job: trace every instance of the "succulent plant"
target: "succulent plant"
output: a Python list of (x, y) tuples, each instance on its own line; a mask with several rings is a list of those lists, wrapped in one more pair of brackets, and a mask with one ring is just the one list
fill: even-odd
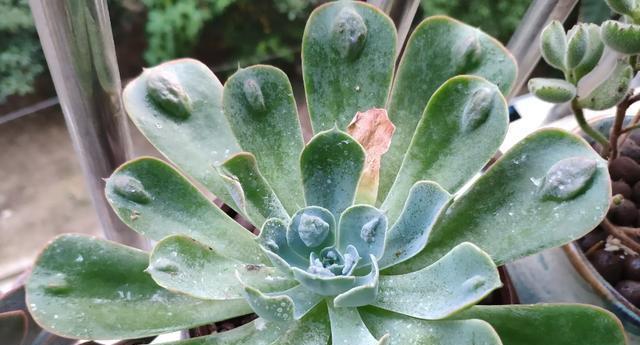
[(282, 71), (265, 65), (241, 68), (222, 85), (204, 64), (188, 59), (176, 60), (146, 70), (123, 91), (126, 110), (137, 127), (166, 157), (205, 190), (216, 195), (261, 231), (256, 237), (224, 213), (177, 169), (160, 160), (144, 156), (124, 164), (106, 181), (106, 196), (117, 214), (129, 227), (157, 242), (150, 254), (109, 241), (70, 234), (53, 240), (36, 261), (26, 288), (31, 313), (46, 329), (70, 337), (98, 339), (138, 337), (185, 329), (255, 312), (260, 318), (234, 329), (173, 344), (328, 344), (461, 344), (625, 344), (625, 337), (617, 318), (600, 308), (576, 305), (472, 306), (502, 284), (495, 266), (576, 239), (598, 224), (607, 210), (611, 188), (605, 162), (582, 139), (557, 129), (541, 130), (524, 139), (481, 176), (473, 179), (497, 150), (507, 131), (508, 115), (503, 93), (510, 91), (517, 69), (510, 54), (495, 40), (480, 31), (444, 16), (426, 19), (413, 31), (394, 77), (396, 34), (391, 20), (375, 8), (362, 2), (342, 1), (319, 6), (309, 18), (302, 44), (303, 74), (309, 112), (315, 135), (305, 146), (290, 82)]

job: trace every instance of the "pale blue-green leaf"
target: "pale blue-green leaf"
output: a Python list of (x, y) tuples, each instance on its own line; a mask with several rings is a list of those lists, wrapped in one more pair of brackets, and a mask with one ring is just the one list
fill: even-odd
[(563, 79), (541, 78), (531, 78), (527, 84), (529, 91), (537, 97), (544, 101), (552, 103), (563, 103), (571, 101), (576, 95), (576, 87)]
[(631, 24), (613, 20), (607, 20), (601, 26), (601, 33), (602, 39), (607, 46), (623, 54), (636, 54), (640, 53), (640, 25), (636, 24)]
[(117, 169), (106, 182), (105, 193), (108, 201), (122, 221), (140, 234), (157, 241), (167, 236), (178, 234), (183, 234), (211, 247), (224, 256), (249, 263), (264, 263), (268, 261), (254, 240), (255, 236), (230, 218), (203, 195), (183, 176), (169, 165), (155, 158), (143, 157), (126, 163)]
[(498, 41), (477, 29), (447, 17), (435, 16), (427, 19), (418, 25), (409, 39), (399, 66), (387, 109), (391, 120), (396, 127), (395, 133), (389, 150), (382, 158), (380, 185), (378, 201), (384, 200), (394, 180), (427, 103), (435, 91), (447, 80), (457, 75), (468, 74), (480, 76), (497, 85), (501, 93), (508, 94), (516, 77), (517, 66), (512, 56)]
[(286, 239), (290, 248), (301, 257), (308, 258), (310, 253), (314, 251), (317, 252), (324, 248), (334, 245), (336, 237), (336, 226), (334, 216), (326, 209), (316, 206), (309, 206), (298, 211), (293, 217), (286, 233)]
[(252, 308), (242, 299), (219, 301), (209, 301), (171, 292), (157, 285), (145, 271), (149, 258), (146, 253), (116, 243), (80, 235), (62, 235), (49, 244), (37, 259), (27, 284), (27, 297), (30, 312), (36, 321), (45, 329), (60, 335), (83, 339), (105, 339), (136, 338), (185, 329), (250, 313)]
[(303, 151), (300, 159), (306, 204), (310, 206), (320, 206), (328, 209), (337, 220), (341, 213), (353, 203), (356, 189), (364, 166), (365, 154), (364, 150), (360, 144), (347, 134), (334, 128), (334, 129), (319, 133), (312, 138)]
[(398, 215), (409, 193), (410, 188), (418, 181), (427, 180), (436, 182), (444, 189), (452, 193), (456, 191), (485, 165), (498, 149), (506, 134), (508, 123), (508, 112), (506, 102), (498, 87), (479, 77), (473, 76), (459, 76), (450, 79), (433, 94), (415, 131), (401, 167), (382, 208), (390, 210), (392, 219)]
[(220, 172), (227, 184), (231, 195), (236, 200), (236, 204), (246, 211), (245, 213), (249, 219), (256, 227), (260, 228), (268, 218), (278, 218), (289, 221), (287, 212), (274, 192), (267, 180), (263, 177), (257, 163), (256, 158), (250, 153), (246, 152), (242, 152), (232, 156), (220, 166)]
[[(179, 59), (147, 69), (127, 85), (123, 93), (123, 101), (125, 109), (133, 122), (144, 135), (161, 153), (182, 170), (197, 180), (226, 203), (235, 208), (237, 207), (225, 188), (213, 165), (221, 163), (231, 155), (241, 150), (223, 114), (222, 96), (223, 86), (207, 66), (193, 59)], [(153, 100), (154, 88), (156, 94), (176, 95), (175, 99), (180, 100), (189, 99), (189, 106), (166, 107)], [(163, 90), (153, 86), (158, 84), (167, 86)], [(191, 108), (185, 112), (179, 109)]]
[(620, 102), (628, 92), (633, 75), (633, 70), (627, 60), (619, 59), (614, 68), (605, 80), (601, 81), (599, 85), (595, 88), (587, 95), (578, 99), (578, 104), (582, 107), (594, 110), (603, 110), (614, 106)]
[(166, 237), (157, 244), (151, 254), (147, 271), (159, 285), (173, 291), (181, 292), (198, 298), (222, 300), (243, 298), (243, 288), (237, 283), (236, 274), (237, 272), (248, 285), (267, 292), (280, 291), (293, 287), (295, 283), (272, 268), (254, 264), (244, 264), (240, 261), (222, 256), (211, 248), (182, 235)]
[(390, 345), (404, 345), (411, 344), (430, 345), (434, 344), (441, 345), (459, 345), (463, 344), (486, 345), (503, 345), (497, 333), (487, 322), (479, 320), (463, 320), (459, 321), (437, 320), (421, 320), (371, 307), (359, 308), (361, 316), (368, 328), (374, 336), (380, 337), (386, 334), (390, 335)]
[(540, 42), (542, 56), (548, 64), (557, 69), (563, 71), (564, 69), (564, 58), (566, 50), (566, 35), (562, 23), (556, 20), (554, 20), (542, 30)]
[(328, 303), (328, 307), (331, 326), (332, 344), (368, 345), (387, 345), (389, 342), (389, 334), (382, 335), (379, 340), (372, 335), (364, 323), (357, 308), (335, 307)]
[(216, 332), (210, 335), (183, 340), (166, 343), (162, 343), (162, 345), (270, 345), (279, 338), (283, 336), (293, 325), (292, 323), (274, 322), (269, 322), (261, 318), (259, 318), (249, 323), (223, 332)]
[(334, 296), (340, 294), (349, 290), (356, 286), (356, 277), (352, 276), (345, 276), (341, 275), (337, 276), (330, 276), (314, 274), (293, 266), (291, 269), (296, 280), (308, 289), (317, 294), (325, 296)]
[[(581, 63), (587, 54), (589, 40), (587, 28), (584, 24), (578, 24), (568, 31), (567, 35), (568, 39), (567, 46), (567, 50), (565, 56), (565, 69), (573, 69)], [(575, 83), (578, 81), (572, 81)]]
[(377, 307), (417, 318), (433, 320), (444, 318), (464, 308), (474, 304), (502, 285), (496, 266), (488, 255), (479, 248), (470, 243), (463, 243), (457, 246), (435, 263), (418, 271), (402, 275), (390, 276), (381, 276), (377, 301), (370, 304)]
[(330, 337), (331, 332), (327, 312), (326, 304), (323, 303), (310, 312), (299, 321), (298, 321), (281, 337), (271, 345), (327, 345)]
[(577, 66), (568, 72), (569, 78), (576, 82), (594, 69), (602, 57), (604, 49), (604, 44), (601, 37), (599, 26), (591, 23), (587, 24), (584, 24), (587, 34), (588, 43), (587, 44), (587, 49), (584, 57)]
[(225, 82), (223, 95), (224, 113), (241, 148), (245, 151), (251, 152), (255, 157), (260, 170), (288, 212), (292, 214), (304, 204), (299, 166), (299, 156), (304, 146), (293, 92), (287, 76), (280, 70), (272, 66), (258, 65), (238, 70)]
[(244, 285), (245, 298), (256, 314), (270, 321), (276, 321), (289, 322), (300, 319), (304, 316), (320, 302), (324, 297), (312, 292), (301, 285), (296, 286), (285, 291), (269, 293), (264, 293), (253, 287)]
[(454, 319), (479, 319), (490, 323), (497, 332), (504, 345), (626, 345), (627, 341), (623, 325), (611, 312), (595, 306), (572, 304), (539, 304), (535, 305), (476, 306), (454, 315)]
[(370, 254), (371, 271), (368, 275), (356, 278), (356, 284), (357, 286), (348, 291), (336, 296), (333, 302), (335, 307), (357, 307), (367, 305), (373, 302), (377, 297), (379, 281), (379, 268), (374, 256)]
[(309, 114), (315, 132), (329, 129), (335, 125), (344, 130), (358, 111), (364, 111), (374, 108), (384, 108), (391, 84), (396, 54), (396, 31), (393, 23), (388, 17), (375, 7), (361, 2), (349, 1), (342, 1), (326, 4), (317, 8), (308, 19), (302, 43), (302, 67)]
[[(567, 243), (582, 236), (598, 225), (608, 210), (611, 189), (606, 163), (583, 139), (559, 129), (542, 129), (526, 137), (504, 155), (468, 190), (457, 198), (435, 225), (424, 250), (409, 260), (389, 269), (395, 273), (415, 271), (433, 262), (459, 243), (467, 241), (477, 245), (489, 254), (498, 265), (552, 247)], [(597, 168), (580, 193), (565, 200), (555, 200), (542, 193), (546, 181), (550, 181), (560, 189), (571, 181), (563, 177), (571, 175), (573, 169), (562, 169), (566, 173), (548, 180), (551, 167), (563, 160), (579, 158), (597, 161)]]
[(286, 236), (288, 227), (282, 220), (273, 218), (266, 221), (261, 230), (258, 240), (267, 255), (275, 267), (289, 274), (290, 272), (290, 265), (301, 268), (305, 268), (308, 267), (308, 263), (307, 258), (304, 258), (295, 253), (289, 246)]
[(385, 250), (385, 241), (388, 224), (387, 219), (383, 212), (372, 206), (366, 205), (354, 205), (344, 211), (341, 216), (338, 227), (337, 242), (337, 247), (339, 251), (344, 253), (348, 245), (353, 245), (362, 259), (358, 263), (357, 267), (364, 267), (371, 264), (370, 254), (376, 260), (382, 256)]
[(428, 181), (419, 181), (411, 189), (401, 214), (396, 222), (387, 233), (385, 249), (383, 257), (378, 262), (381, 268), (386, 268), (408, 259), (420, 252), (425, 246), (427, 242), (429, 234), (439, 215), (443, 212), (452, 200), (452, 196), (436, 183)]

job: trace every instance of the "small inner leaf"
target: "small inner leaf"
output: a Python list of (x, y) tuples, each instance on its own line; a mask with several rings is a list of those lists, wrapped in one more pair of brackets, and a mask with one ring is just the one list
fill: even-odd
[(298, 232), (301, 239), (307, 246), (311, 248), (316, 247), (323, 242), (326, 238), (329, 232), (330, 227), (328, 223), (321, 218), (317, 216), (305, 214), (303, 213), (300, 218), (300, 224), (299, 222)]
[(264, 97), (260, 86), (256, 80), (252, 78), (244, 80), (243, 87), (243, 91), (246, 99), (249, 104), (255, 111), (264, 112), (266, 108)]
[(149, 193), (145, 190), (143, 184), (137, 179), (133, 177), (122, 174), (119, 174), (112, 177), (113, 188), (116, 193), (125, 198), (134, 202), (141, 204), (146, 204), (151, 201), (151, 197)]
[(171, 115), (181, 119), (185, 119), (189, 117), (192, 112), (192, 108), (191, 99), (182, 87), (175, 75), (166, 71), (159, 69), (151, 69), (146, 71), (148, 74), (146, 86), (151, 100)]
[(320, 249), (333, 246), (335, 238), (335, 221), (329, 211), (323, 208), (315, 206), (311, 206), (299, 210), (293, 217), (286, 233), (286, 237), (289, 247), (301, 257), (308, 258), (312, 251), (318, 253)]
[(477, 128), (486, 121), (491, 110), (494, 97), (495, 90), (487, 87), (481, 87), (474, 91), (464, 108), (461, 118), (461, 131), (468, 132)]
[(581, 157), (572, 157), (561, 160), (552, 166), (547, 173), (541, 186), (541, 193), (543, 198), (552, 200), (561, 201), (572, 199), (581, 194), (587, 189), (596, 171), (597, 163), (595, 160)]
[(343, 7), (335, 18), (331, 30), (331, 37), (334, 49), (341, 57), (349, 60), (353, 60), (357, 58), (364, 47), (367, 35), (367, 27), (362, 17), (351, 7)]

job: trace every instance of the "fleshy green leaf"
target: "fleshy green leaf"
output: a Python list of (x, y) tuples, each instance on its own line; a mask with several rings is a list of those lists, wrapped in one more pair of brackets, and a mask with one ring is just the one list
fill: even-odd
[[(466, 241), (476, 244), (490, 255), (497, 264), (502, 264), (547, 248), (559, 246), (580, 237), (598, 225), (609, 208), (610, 182), (606, 164), (596, 152), (582, 139), (558, 129), (544, 129), (536, 132), (521, 141), (498, 160), (487, 173), (480, 177), (470, 189), (457, 198), (435, 225), (425, 249), (411, 259), (390, 269), (396, 273), (414, 271), (433, 262), (457, 244)], [(549, 198), (542, 191), (547, 183), (555, 184), (559, 188), (570, 181), (563, 177), (573, 172), (570, 164), (562, 175), (557, 177), (551, 167), (564, 160), (575, 158), (597, 161), (597, 168), (580, 193), (563, 200)]]
[(165, 238), (156, 245), (151, 255), (147, 271), (159, 285), (173, 291), (181, 292), (198, 298), (219, 300), (243, 298), (243, 289), (238, 283), (236, 277), (236, 271), (247, 284), (267, 292), (280, 291), (293, 287), (295, 282), (286, 278), (270, 267), (252, 264), (244, 264), (239, 261), (222, 256), (212, 249), (185, 236), (178, 235)]
[(618, 60), (615, 67), (611, 72), (608, 77), (604, 80), (586, 96), (580, 97), (578, 101), (579, 105), (585, 108), (596, 110), (603, 110), (614, 106), (620, 102), (628, 92), (633, 75), (633, 69), (626, 60)]
[(490, 257), (476, 246), (470, 243), (463, 243), (457, 246), (435, 263), (418, 271), (402, 275), (390, 276), (381, 276), (378, 297), (371, 305), (388, 310), (417, 318), (434, 320), (446, 317), (453, 313), (479, 301), (495, 289), (502, 286), (497, 269)]
[[(420, 252), (425, 247), (430, 232), (438, 217), (451, 201), (452, 197), (449, 193), (433, 182), (427, 181), (420, 181), (413, 186), (410, 191), (401, 214), (397, 221), (388, 232), (386, 242), (384, 254), (379, 263), (382, 268), (386, 268), (408, 259)], [(393, 213), (389, 210), (389, 214)]]
[(457, 321), (439, 320), (435, 321), (417, 319), (371, 307), (360, 308), (361, 316), (368, 328), (374, 336), (379, 337), (385, 334), (390, 334), (390, 345), (425, 344), (452, 345), (468, 344), (499, 345), (503, 344), (494, 329), (486, 322), (479, 320), (465, 320)]
[(334, 217), (329, 211), (321, 207), (315, 206), (309, 206), (298, 211), (293, 217), (287, 230), (286, 237), (289, 247), (300, 256), (308, 258), (310, 253), (334, 245), (336, 236), (336, 226)]
[(261, 318), (259, 318), (247, 324), (222, 332), (216, 332), (210, 335), (167, 343), (162, 343), (162, 345), (269, 345), (271, 344), (286, 333), (291, 323), (273, 322), (268, 322)]
[(245, 152), (234, 155), (223, 163), (220, 168), (223, 179), (227, 183), (231, 195), (253, 224), (260, 228), (268, 218), (279, 218), (285, 220), (289, 219), (287, 212), (274, 192), (269, 184), (262, 175), (258, 168), (256, 159), (251, 153)]
[(343, 131), (358, 111), (364, 111), (374, 108), (384, 108), (391, 84), (396, 54), (396, 32), (393, 22), (375, 7), (361, 2), (349, 1), (341, 1), (323, 5), (314, 10), (307, 22), (302, 44), (302, 66), (308, 109), (315, 133), (329, 129), (336, 125)]
[(327, 307), (323, 304), (310, 312), (287, 331), (288, 332), (276, 341), (273, 345), (324, 345), (328, 344), (331, 332), (327, 313)]
[(304, 286), (300, 285), (282, 292), (264, 293), (253, 287), (245, 285), (244, 290), (245, 298), (256, 314), (270, 321), (275, 321), (290, 322), (293, 320), (299, 320), (318, 304), (324, 297), (307, 290)]
[(119, 217), (134, 230), (151, 239), (158, 240), (170, 235), (183, 234), (211, 247), (224, 256), (250, 263), (264, 263), (268, 262), (254, 239), (256, 237), (230, 218), (197, 190), (184, 176), (162, 161), (152, 158), (140, 158), (129, 162), (118, 168), (106, 182), (106, 197)]
[(255, 155), (260, 170), (286, 209), (292, 214), (304, 203), (298, 160), (304, 145), (302, 138), (293, 91), (286, 75), (280, 70), (271, 66), (259, 65), (239, 70), (226, 81), (223, 94), (224, 106), (224, 113), (241, 148)]
[(604, 44), (601, 38), (600, 27), (597, 25), (589, 23), (590, 24), (583, 24), (586, 30), (588, 42), (586, 52), (583, 58), (577, 66), (569, 72), (569, 77), (576, 82), (594, 69), (602, 57), (604, 49)]
[(541, 100), (552, 103), (562, 103), (571, 101), (576, 95), (576, 89), (574, 85), (562, 79), (540, 78), (531, 78), (528, 83), (528, 90)]
[(108, 339), (141, 337), (179, 330), (250, 313), (251, 309), (243, 299), (223, 301), (207, 301), (171, 292), (157, 285), (144, 270), (148, 264), (148, 255), (143, 252), (111, 242), (78, 235), (63, 235), (50, 243), (36, 261), (27, 285), (27, 296), (30, 311), (36, 321), (47, 330), (66, 336), (85, 339)]
[(623, 345), (627, 344), (623, 327), (619, 320), (611, 313), (605, 310), (594, 306), (570, 304), (556, 305), (537, 304), (539, 305), (476, 306), (453, 316), (457, 319), (479, 319), (490, 323), (498, 333), (504, 345)]
[(379, 268), (377, 262), (374, 257), (370, 254), (371, 270), (368, 275), (356, 278), (356, 284), (357, 286), (335, 297), (333, 302), (336, 307), (357, 307), (367, 305), (376, 299), (378, 291), (379, 281)]
[(565, 31), (561, 23), (554, 19), (550, 24), (545, 27), (541, 34), (541, 50), (542, 56), (547, 63), (553, 67), (560, 70), (564, 70), (564, 58), (567, 44)]
[(320, 206), (328, 209), (337, 220), (341, 213), (353, 203), (356, 189), (364, 166), (365, 154), (363, 148), (349, 135), (334, 128), (328, 131), (322, 132), (313, 137), (303, 151), (300, 160), (302, 171), (305, 199), (308, 206)]
[(640, 3), (636, 0), (605, 0), (606, 4), (615, 12), (623, 15), (627, 15), (633, 18), (638, 18), (640, 15)]
[(581, 63), (587, 54), (587, 51), (589, 47), (589, 34), (585, 25), (580, 25), (580, 24), (573, 27), (567, 34), (568, 38), (567, 49), (565, 56), (565, 67), (568, 69), (573, 69)]
[(602, 39), (607, 46), (619, 52), (626, 54), (636, 54), (640, 53), (640, 25), (636, 24), (630, 24), (612, 20), (607, 20), (601, 26), (601, 31)]
[(502, 93), (507, 94), (511, 88), (516, 77), (516, 63), (510, 53), (496, 40), (477, 29), (447, 17), (435, 16), (425, 20), (415, 29), (408, 42), (397, 72), (396, 80), (391, 93), (391, 98), (387, 108), (389, 116), (396, 127), (390, 150), (383, 157), (378, 201), (384, 200), (394, 180), (427, 103), (435, 91), (446, 81), (452, 77), (462, 74), (468, 74), (480, 76), (497, 85)]
[(471, 76), (458, 76), (447, 81), (432, 96), (416, 129), (397, 177), (382, 207), (390, 210), (390, 217), (397, 217), (409, 193), (410, 188), (418, 181), (427, 180), (436, 182), (444, 189), (452, 193), (458, 189), (484, 166), (495, 153), (504, 139), (508, 124), (508, 112), (506, 103), (496, 86), (479, 77)]
[(269, 258), (275, 267), (288, 274), (290, 274), (290, 265), (305, 268), (308, 264), (305, 259), (298, 255), (290, 248), (286, 238), (287, 226), (281, 219), (268, 219), (262, 228), (258, 240)]
[(295, 279), (308, 289), (317, 294), (325, 296), (334, 296), (350, 290), (356, 286), (356, 277), (352, 276), (322, 276), (317, 274), (313, 274), (293, 266), (292, 271)]
[(381, 257), (384, 252), (385, 240), (387, 229), (387, 219), (383, 212), (369, 205), (354, 205), (343, 212), (339, 222), (338, 231), (337, 247), (339, 251), (344, 253), (348, 245), (353, 245), (362, 259), (358, 262), (358, 267), (363, 267), (371, 264), (370, 254), (374, 256), (376, 260)]
[(0, 313), (0, 339), (2, 339), (3, 343), (7, 345), (21, 345), (27, 334), (27, 317), (23, 311), (10, 311), (8, 312)]
[[(125, 109), (134, 123), (149, 141), (166, 157), (229, 205), (237, 208), (214, 167), (241, 150), (223, 114), (222, 103), (223, 86), (216, 77), (204, 64), (192, 59), (179, 59), (147, 69), (138, 77), (128, 84), (123, 93), (123, 101)], [(157, 102), (158, 97), (166, 94), (167, 102)], [(171, 98), (179, 101), (172, 103)]]
[(378, 340), (372, 335), (363, 322), (357, 308), (347, 308), (333, 307), (330, 302), (328, 304), (331, 328), (332, 342), (334, 344), (367, 345), (387, 345), (389, 342), (389, 335), (385, 334)]

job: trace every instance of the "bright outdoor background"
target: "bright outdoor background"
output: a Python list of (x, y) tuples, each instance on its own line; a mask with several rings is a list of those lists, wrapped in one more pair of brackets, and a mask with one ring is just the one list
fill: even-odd
[[(47, 69), (26, 0), (0, 0), (0, 291), (6, 281), (25, 269), (45, 242), (58, 233), (75, 232), (98, 234), (99, 228), (64, 122)], [(299, 59), (300, 43), (306, 18), (313, 8), (324, 1), (316, 0), (108, 0), (112, 26), (123, 84), (141, 72), (141, 68), (175, 58), (189, 56), (205, 62), (223, 82), (237, 67), (260, 63), (272, 64), (282, 69), (290, 76), (301, 112), (305, 112)], [(530, 0), (423, 0), (414, 24), (426, 16), (436, 14), (447, 14), (486, 31), (506, 44), (529, 5)], [(598, 22), (609, 15), (602, 0), (584, 1), (566, 23), (571, 24), (578, 20)], [(136, 155), (156, 153), (132, 127)]]

